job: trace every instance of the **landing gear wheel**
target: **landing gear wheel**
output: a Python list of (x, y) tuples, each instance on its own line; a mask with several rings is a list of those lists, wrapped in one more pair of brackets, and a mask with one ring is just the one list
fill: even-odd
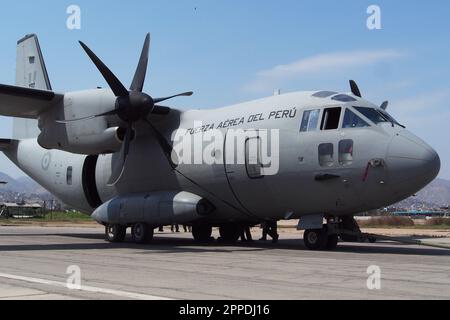
[(113, 243), (119, 243), (124, 241), (125, 240), (126, 232), (126, 227), (120, 225), (112, 224), (110, 225), (106, 225), (105, 228), (105, 240), (110, 242)]
[(151, 242), (152, 240), (154, 235), (154, 231), (152, 227), (145, 223), (136, 223), (132, 228), (132, 237), (134, 242), (138, 244), (146, 244)]
[(212, 226), (206, 225), (200, 224), (202, 225), (193, 225), (192, 228), (192, 234), (195, 241), (200, 242), (206, 242), (210, 241), (212, 234)]
[(326, 248), (328, 240), (328, 236), (327, 229), (323, 228), (324, 229), (310, 229), (305, 231), (304, 236), (304, 241), (305, 245), (308, 249), (317, 251), (318, 250), (322, 250)]
[(326, 249), (329, 250), (335, 250), (337, 247), (339, 238), (338, 235), (334, 234), (335, 235), (329, 235), (327, 240)]
[(219, 229), (221, 239), (225, 242), (232, 243), (234, 243), (238, 241), (242, 231), (241, 225), (233, 223), (228, 223), (228, 224), (221, 225)]

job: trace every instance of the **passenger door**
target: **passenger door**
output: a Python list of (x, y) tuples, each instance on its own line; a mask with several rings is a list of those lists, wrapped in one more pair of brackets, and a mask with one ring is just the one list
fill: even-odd
[(229, 184), (237, 200), (245, 210), (254, 216), (269, 216), (273, 214), (271, 207), (271, 200), (275, 202), (275, 197), (272, 191), (276, 176), (266, 176), (265, 171), (270, 164), (264, 162), (264, 153), (271, 143), (267, 141), (266, 136), (260, 134), (259, 130), (242, 131), (238, 136), (229, 134), (230, 131), (227, 132), (225, 144), (225, 169)]

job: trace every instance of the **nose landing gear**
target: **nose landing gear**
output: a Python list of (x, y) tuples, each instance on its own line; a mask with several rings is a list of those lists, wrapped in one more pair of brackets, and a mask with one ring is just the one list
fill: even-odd
[(376, 243), (376, 237), (362, 233), (354, 217), (347, 216), (345, 217), (327, 217), (327, 224), (323, 225), (323, 229), (314, 229), (306, 230), (304, 234), (304, 242), (306, 247), (311, 250), (336, 250), (339, 240), (345, 242), (365, 242)]

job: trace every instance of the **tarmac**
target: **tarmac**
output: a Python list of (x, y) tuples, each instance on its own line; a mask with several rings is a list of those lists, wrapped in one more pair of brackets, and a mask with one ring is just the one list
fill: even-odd
[[(450, 299), (450, 250), (386, 242), (373, 244), (341, 243), (336, 251), (312, 252), (304, 247), (300, 231), (282, 233), (279, 244), (268, 242), (239, 243), (228, 245), (217, 242), (205, 245), (195, 243), (189, 233), (174, 234), (170, 233), (156, 234), (153, 244), (143, 246), (134, 244), (129, 240), (121, 244), (111, 244), (104, 241), (102, 227), (78, 227), (0, 226), (0, 299), (28, 300), (99, 299), (139, 299), (150, 300), (173, 299), (198, 299), (202, 300), (229, 299), (261, 300), (358, 299), (370, 300), (387, 299)], [(368, 274), (368, 269), (380, 271), (380, 278), (375, 274)], [(448, 239), (424, 239), (430, 241), (450, 242)], [(259, 230), (255, 229), (254, 238), (258, 238)]]

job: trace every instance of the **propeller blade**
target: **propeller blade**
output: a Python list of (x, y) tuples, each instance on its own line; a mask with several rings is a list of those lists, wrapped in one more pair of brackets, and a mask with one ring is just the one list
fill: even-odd
[(129, 153), (130, 146), (131, 140), (133, 133), (133, 128), (131, 123), (130, 123), (127, 129), (120, 153), (119, 159), (116, 161), (110, 178), (107, 184), (109, 186), (114, 186), (119, 182), (122, 177), (125, 170), (125, 166), (127, 157)]
[(175, 95), (168, 97), (162, 98), (158, 98), (154, 99), (154, 102), (155, 104), (161, 102), (177, 97), (184, 96), (192, 96), (193, 94), (193, 92), (186, 92), (184, 93), (183, 93)]
[(96, 66), (114, 93), (118, 97), (125, 97), (129, 95), (129, 92), (107, 66), (87, 47), (84, 43), (80, 41), (79, 43)]
[(118, 114), (121, 109), (119, 109), (121, 108), (117, 109), (100, 114), (92, 116), (81, 118), (69, 120), (56, 120), (56, 123), (65, 124), (71, 123), (73, 122), (89, 120), (104, 116), (107, 116), (114, 115)]
[(387, 110), (387, 109), (389, 105), (389, 101), (386, 101), (382, 103), (381, 108), (381, 109), (386, 110)]
[(146, 37), (139, 61), (130, 89), (132, 91), (137, 91), (142, 92), (146, 76), (149, 57), (150, 36), (149, 32)]
[(350, 80), (350, 84), (351, 90), (354, 95), (358, 97), (362, 97), (362, 95), (358, 86), (354, 80)]

